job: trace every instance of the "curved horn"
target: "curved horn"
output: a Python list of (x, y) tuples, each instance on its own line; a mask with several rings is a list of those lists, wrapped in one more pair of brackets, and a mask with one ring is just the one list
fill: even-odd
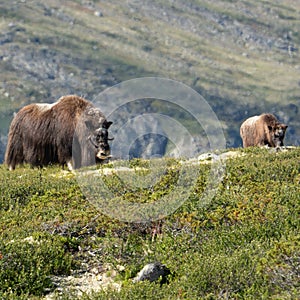
[(99, 147), (93, 140), (91, 136), (91, 134), (88, 138), (88, 139), (95, 148), (99, 148)]

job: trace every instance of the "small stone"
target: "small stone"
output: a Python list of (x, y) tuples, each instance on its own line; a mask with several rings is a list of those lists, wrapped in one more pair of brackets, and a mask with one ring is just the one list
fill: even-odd
[(213, 154), (211, 153), (204, 153), (198, 156), (198, 161), (209, 160), (211, 160), (213, 158)]
[(96, 11), (95, 10), (94, 15), (98, 17), (102, 17), (103, 15), (104, 14), (100, 11)]
[(137, 275), (133, 280), (133, 282), (137, 282), (147, 280), (149, 280), (150, 282), (157, 281), (160, 277), (161, 279), (160, 283), (165, 283), (166, 281), (166, 276), (170, 274), (170, 270), (164, 265), (159, 262), (153, 262), (155, 263), (150, 263), (144, 266), (143, 268)]

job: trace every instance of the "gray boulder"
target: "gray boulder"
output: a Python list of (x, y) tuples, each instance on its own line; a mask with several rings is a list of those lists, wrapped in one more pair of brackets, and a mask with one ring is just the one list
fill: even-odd
[(153, 262), (155, 263), (150, 263), (144, 266), (143, 268), (137, 275), (133, 280), (133, 282), (137, 282), (147, 280), (151, 282), (152, 282), (156, 281), (160, 279), (160, 284), (167, 282), (167, 275), (171, 274), (170, 273), (170, 270), (164, 265), (159, 262)]

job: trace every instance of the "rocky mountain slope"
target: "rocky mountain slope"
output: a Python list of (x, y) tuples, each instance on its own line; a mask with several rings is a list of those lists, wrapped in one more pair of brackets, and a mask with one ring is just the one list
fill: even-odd
[[(289, 125), (285, 143), (292, 145), (300, 145), (300, 124), (298, 112), (300, 97), (299, 65), (300, 25), (300, 4), (296, 1), (263, 1), (247, 0), (243, 1), (173, 0), (139, 2), (134, 0), (98, 1), (66, 1), (50, 0), (46, 2), (31, 0), (12, 1), (0, 0), (0, 66), (1, 70), (0, 81), (1, 148), (0, 160), (3, 156), (8, 127), (14, 112), (24, 105), (33, 102), (53, 102), (64, 94), (75, 93), (94, 101), (106, 89), (126, 80), (147, 76), (164, 77), (181, 82), (199, 92), (211, 106), (221, 123), (225, 134), (227, 146), (232, 147), (240, 146), (239, 125), (246, 117), (266, 111), (273, 113)], [(156, 101), (142, 103), (132, 107), (133, 113), (166, 113), (184, 125), (190, 124), (192, 134), (198, 140), (197, 129), (181, 110), (175, 107), (171, 109)], [(149, 138), (143, 137), (137, 141), (133, 141), (132, 155), (141, 155), (136, 150), (149, 142)], [(159, 155), (169, 150), (162, 138)], [(103, 110), (109, 112), (114, 103), (102, 103)], [(126, 120), (129, 115), (122, 113), (118, 118)]]

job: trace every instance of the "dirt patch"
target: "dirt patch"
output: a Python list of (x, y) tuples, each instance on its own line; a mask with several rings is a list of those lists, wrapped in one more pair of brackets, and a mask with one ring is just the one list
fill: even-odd
[(89, 294), (93, 292), (98, 292), (107, 289), (108, 287), (113, 288), (119, 291), (121, 287), (120, 283), (116, 282), (116, 277), (118, 272), (109, 265), (105, 265), (99, 270), (98, 268), (94, 268), (89, 271), (82, 274), (66, 276), (65, 277), (55, 276), (52, 277), (52, 280), (57, 287), (54, 292), (51, 293), (44, 297), (44, 300), (53, 300), (58, 298), (62, 293), (67, 291), (69, 294), (73, 294), (80, 297), (84, 294)]

